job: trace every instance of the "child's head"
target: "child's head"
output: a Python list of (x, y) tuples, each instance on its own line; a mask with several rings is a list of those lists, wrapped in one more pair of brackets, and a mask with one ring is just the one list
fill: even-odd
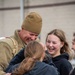
[(22, 75), (27, 72), (31, 70), (34, 66), (37, 61), (41, 61), (42, 62), (45, 56), (45, 52), (43, 47), (39, 42), (35, 41), (32, 41), (26, 45), (28, 46), (26, 47), (24, 52), (25, 58), (20, 64), (18, 68), (15, 69), (12, 73), (12, 75), (15, 75), (13, 74), (18, 75)]
[(25, 53), (24, 54), (26, 58), (32, 58), (38, 60), (40, 60), (42, 56), (42, 54), (46, 53), (45, 52), (43, 47), (42, 44), (36, 41), (31, 41), (33, 42), (30, 42), (27, 46), (25, 50)]

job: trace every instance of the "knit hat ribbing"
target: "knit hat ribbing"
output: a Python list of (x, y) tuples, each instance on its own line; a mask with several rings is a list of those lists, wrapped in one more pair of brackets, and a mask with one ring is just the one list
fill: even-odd
[(27, 15), (23, 22), (22, 27), (23, 28), (28, 31), (38, 34), (41, 32), (42, 24), (42, 20), (41, 16), (37, 13), (36, 12), (32, 12), (28, 15)]

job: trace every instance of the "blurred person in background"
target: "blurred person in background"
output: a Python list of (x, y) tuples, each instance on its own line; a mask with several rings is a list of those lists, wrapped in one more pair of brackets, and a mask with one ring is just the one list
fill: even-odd
[(75, 31), (73, 34), (72, 46), (72, 48), (74, 51), (75, 53)]
[[(72, 48), (74, 52), (74, 60), (71, 61), (74, 62), (73, 64), (75, 65), (75, 31), (73, 34), (72, 44)], [(72, 70), (69, 75), (75, 75), (75, 66), (73, 70), (72, 68)]]

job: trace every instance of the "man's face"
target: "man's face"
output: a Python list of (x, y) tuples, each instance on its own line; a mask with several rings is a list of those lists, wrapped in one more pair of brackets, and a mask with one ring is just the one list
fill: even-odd
[(25, 42), (27, 44), (31, 41), (36, 40), (38, 36), (37, 34), (27, 31), (23, 29), (22, 29), (19, 34), (20, 34), (20, 36), (23, 42)]
[(72, 41), (72, 48), (75, 52), (75, 37)]

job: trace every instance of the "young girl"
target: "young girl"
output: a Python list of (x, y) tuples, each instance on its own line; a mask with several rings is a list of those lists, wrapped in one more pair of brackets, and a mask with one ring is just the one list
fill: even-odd
[(56, 69), (56, 68), (53, 67), (53, 66), (46, 64), (43, 62), (42, 62), (45, 56), (45, 51), (43, 46), (39, 43), (35, 41), (33, 41), (29, 43), (26, 48), (24, 52), (25, 58), (17, 67), (16, 65), (14, 70), (13, 68), (12, 71), (11, 75), (58, 75), (58, 73)]
[(60, 74), (61, 75), (69, 75), (70, 70), (71, 72), (72, 67), (71, 63), (68, 61), (72, 56), (71, 51), (69, 47), (69, 44), (67, 43), (65, 35), (63, 31), (59, 29), (55, 29), (50, 32), (48, 34), (46, 38), (46, 46), (48, 50), (48, 51), (52, 57), (53, 62), (56, 66), (57, 67)]

